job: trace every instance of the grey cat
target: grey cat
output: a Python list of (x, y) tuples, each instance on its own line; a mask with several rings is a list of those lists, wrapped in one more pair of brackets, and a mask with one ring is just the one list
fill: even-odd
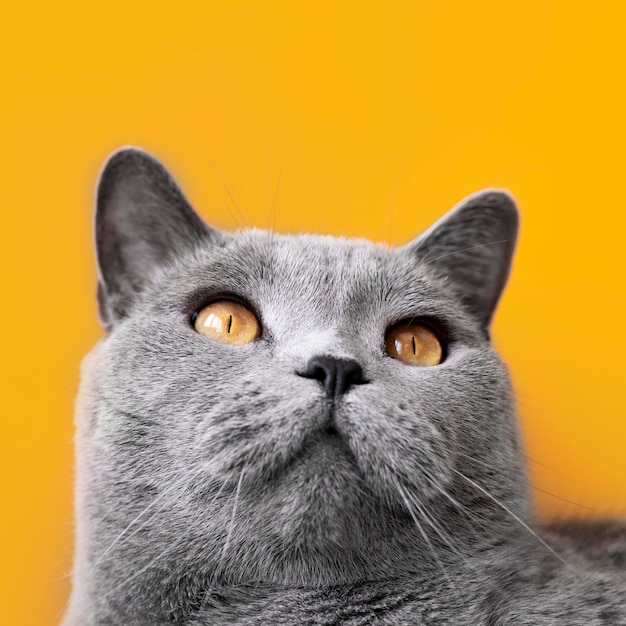
[(105, 165), (98, 189), (96, 223), (99, 316), (107, 334), (84, 361), (77, 410), (77, 538), (72, 597), (63, 626), (354, 625), (626, 625), (626, 525), (621, 521), (570, 522), (539, 528), (530, 514), (523, 454), (508, 371), (490, 344), (488, 327), (509, 272), (518, 226), (517, 210), (509, 194), (492, 189), (469, 197), (416, 240), (398, 249), (365, 241), (306, 235), (288, 236), (254, 230), (228, 234), (205, 225), (162, 166), (143, 151), (128, 148), (115, 153)]

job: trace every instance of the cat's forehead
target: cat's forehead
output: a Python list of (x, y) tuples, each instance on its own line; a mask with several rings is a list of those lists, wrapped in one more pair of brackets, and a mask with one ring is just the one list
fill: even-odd
[(298, 291), (313, 289), (320, 291), (377, 291), (388, 289), (391, 285), (405, 282), (410, 284), (425, 286), (425, 273), (418, 263), (396, 248), (362, 239), (341, 238), (325, 235), (298, 234), (288, 235), (258, 230), (250, 230), (228, 235), (224, 245), (219, 248), (208, 248), (196, 252), (190, 271), (197, 280), (223, 280), (242, 285), (257, 284), (294, 289)]
[(387, 246), (364, 240), (317, 235), (284, 235), (271, 246), (272, 236), (268, 247), (268, 234), (260, 235), (258, 240), (255, 232), (249, 237), (245, 237), (240, 245), (268, 249), (268, 263), (272, 265), (277, 275), (289, 275), (295, 269), (307, 272), (311, 277), (353, 280), (366, 276), (372, 279), (383, 276), (395, 256)]
[(270, 263), (285, 265), (316, 262), (321, 266), (332, 266), (338, 269), (355, 266), (355, 263), (365, 263), (379, 266), (394, 255), (394, 249), (382, 243), (376, 243), (365, 239), (309, 234), (283, 234), (254, 229), (231, 234), (230, 239), (226, 245), (226, 249), (242, 255), (251, 254)]

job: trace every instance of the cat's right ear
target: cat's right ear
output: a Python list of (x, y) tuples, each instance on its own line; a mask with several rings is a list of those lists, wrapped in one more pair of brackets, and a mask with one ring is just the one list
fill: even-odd
[(126, 317), (135, 300), (156, 269), (203, 242), (213, 242), (220, 239), (220, 233), (207, 226), (192, 208), (165, 168), (154, 158), (145, 152), (135, 148), (124, 148), (112, 154), (104, 165), (98, 184), (95, 221), (95, 237), (99, 277), (98, 284), (98, 306), (100, 322), (108, 331), (117, 320)]

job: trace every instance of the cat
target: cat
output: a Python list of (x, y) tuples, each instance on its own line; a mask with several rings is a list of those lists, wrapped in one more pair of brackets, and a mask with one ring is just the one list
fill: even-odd
[(522, 445), (507, 368), (490, 344), (489, 325), (509, 274), (518, 230), (518, 210), (509, 193), (490, 189), (469, 197), (413, 241), (396, 249), (362, 240), (258, 231), (222, 232), (203, 223), (160, 162), (141, 150), (127, 147), (110, 156), (98, 185), (95, 230), (98, 267), (98, 311), (106, 335), (84, 360), (77, 409), (76, 551), (72, 595), (63, 626), (354, 625), (626, 625), (626, 525), (622, 520), (572, 521), (541, 527), (531, 518)]

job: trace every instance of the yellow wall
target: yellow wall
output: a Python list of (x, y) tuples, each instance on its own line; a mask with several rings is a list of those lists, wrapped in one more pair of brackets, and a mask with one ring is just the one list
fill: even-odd
[(226, 229), (239, 224), (362, 236), (398, 243), (408, 240), (465, 195), (486, 186), (506, 186), (517, 196), (523, 213), (521, 242), (511, 283), (495, 321), (494, 335), (515, 376), (538, 510), (543, 514), (596, 514), (626, 510), (626, 380), (623, 363), (626, 347), (624, 171), (626, 167), (625, 2), (415, 0), (396, 2), (229, 2), (167, 3), (169, 11), (147, 2), (5, 2), (0, 10), (0, 134), (2, 317), (2, 478), (0, 619), (7, 625), (54, 625), (68, 592), (72, 528), (72, 412), (79, 360), (101, 334), (96, 321), (91, 223), (93, 186), (103, 158), (119, 145), (134, 144), (154, 152), (171, 168), (200, 212), (211, 222)]

